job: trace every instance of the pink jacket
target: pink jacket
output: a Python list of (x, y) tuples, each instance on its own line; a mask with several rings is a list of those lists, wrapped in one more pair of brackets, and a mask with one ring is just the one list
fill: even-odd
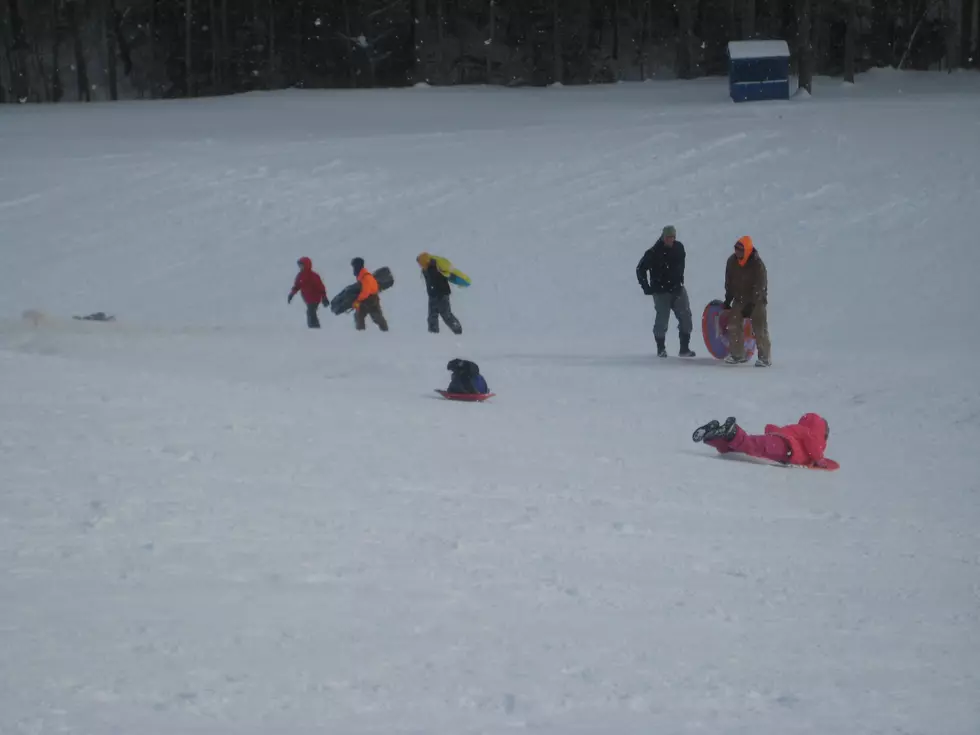
[(791, 454), (788, 461), (793, 464), (809, 465), (823, 460), (827, 444), (828, 426), (826, 420), (814, 413), (807, 413), (801, 417), (798, 423), (780, 427), (772, 424), (765, 425), (765, 433), (781, 436), (790, 444)]

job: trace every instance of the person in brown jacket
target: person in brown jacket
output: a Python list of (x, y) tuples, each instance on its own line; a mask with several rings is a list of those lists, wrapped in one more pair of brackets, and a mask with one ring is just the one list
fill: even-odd
[(728, 318), (728, 331), (730, 354), (725, 359), (725, 363), (734, 364), (746, 362), (744, 342), (744, 319), (751, 319), (757, 344), (758, 354), (755, 366), (768, 368), (771, 364), (771, 347), (767, 319), (767, 295), (768, 285), (766, 268), (750, 236), (743, 236), (736, 242), (733, 253), (727, 261), (725, 276), (725, 297), (724, 308), (730, 311)]

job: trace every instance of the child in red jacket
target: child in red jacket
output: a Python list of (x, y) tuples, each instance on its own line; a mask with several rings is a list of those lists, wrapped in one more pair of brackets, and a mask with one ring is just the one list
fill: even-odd
[(309, 328), (320, 328), (317, 312), (320, 303), (326, 308), (329, 304), (326, 289), (320, 276), (312, 268), (312, 260), (305, 256), (298, 259), (297, 264), (300, 270), (295, 279), (294, 284), (287, 298), (287, 303), (291, 302), (296, 293), (300, 292), (307, 307), (307, 323)]
[(715, 448), (721, 453), (736, 452), (759, 458), (787, 464), (822, 467), (829, 467), (829, 461), (824, 456), (829, 436), (829, 423), (816, 413), (807, 413), (801, 417), (798, 423), (785, 426), (766, 425), (763, 435), (750, 435), (738, 426), (734, 417), (729, 417), (723, 425), (714, 420), (698, 428), (692, 437), (695, 442), (703, 442)]

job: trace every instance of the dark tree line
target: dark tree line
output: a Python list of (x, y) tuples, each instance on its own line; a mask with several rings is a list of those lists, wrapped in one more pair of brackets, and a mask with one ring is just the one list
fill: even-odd
[(873, 66), (931, 69), (980, 66), (979, 0), (0, 0), (0, 102), (187, 97), (289, 87), (360, 87), (483, 83), (506, 85), (586, 84), (674, 76), (684, 78), (725, 73), (727, 41), (757, 38), (784, 38), (791, 44), (794, 68), (807, 88), (814, 73), (846, 76)]

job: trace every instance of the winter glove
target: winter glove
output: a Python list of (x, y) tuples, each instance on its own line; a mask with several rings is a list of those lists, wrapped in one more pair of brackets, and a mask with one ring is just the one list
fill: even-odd
[(732, 298), (730, 295), (726, 294), (723, 306), (723, 310), (730, 310), (732, 306)]
[(653, 289), (645, 285), (642, 289), (644, 294), (648, 296), (654, 295), (653, 294)]
[(327, 297), (328, 296), (324, 296), (322, 300), (322, 306), (324, 307), (328, 307), (329, 305), (329, 301)]
[(291, 293), (287, 296), (287, 304), (291, 303), (291, 301), (295, 294)]
[(754, 304), (750, 303), (744, 306), (741, 312), (742, 318), (750, 318), (754, 308)]

